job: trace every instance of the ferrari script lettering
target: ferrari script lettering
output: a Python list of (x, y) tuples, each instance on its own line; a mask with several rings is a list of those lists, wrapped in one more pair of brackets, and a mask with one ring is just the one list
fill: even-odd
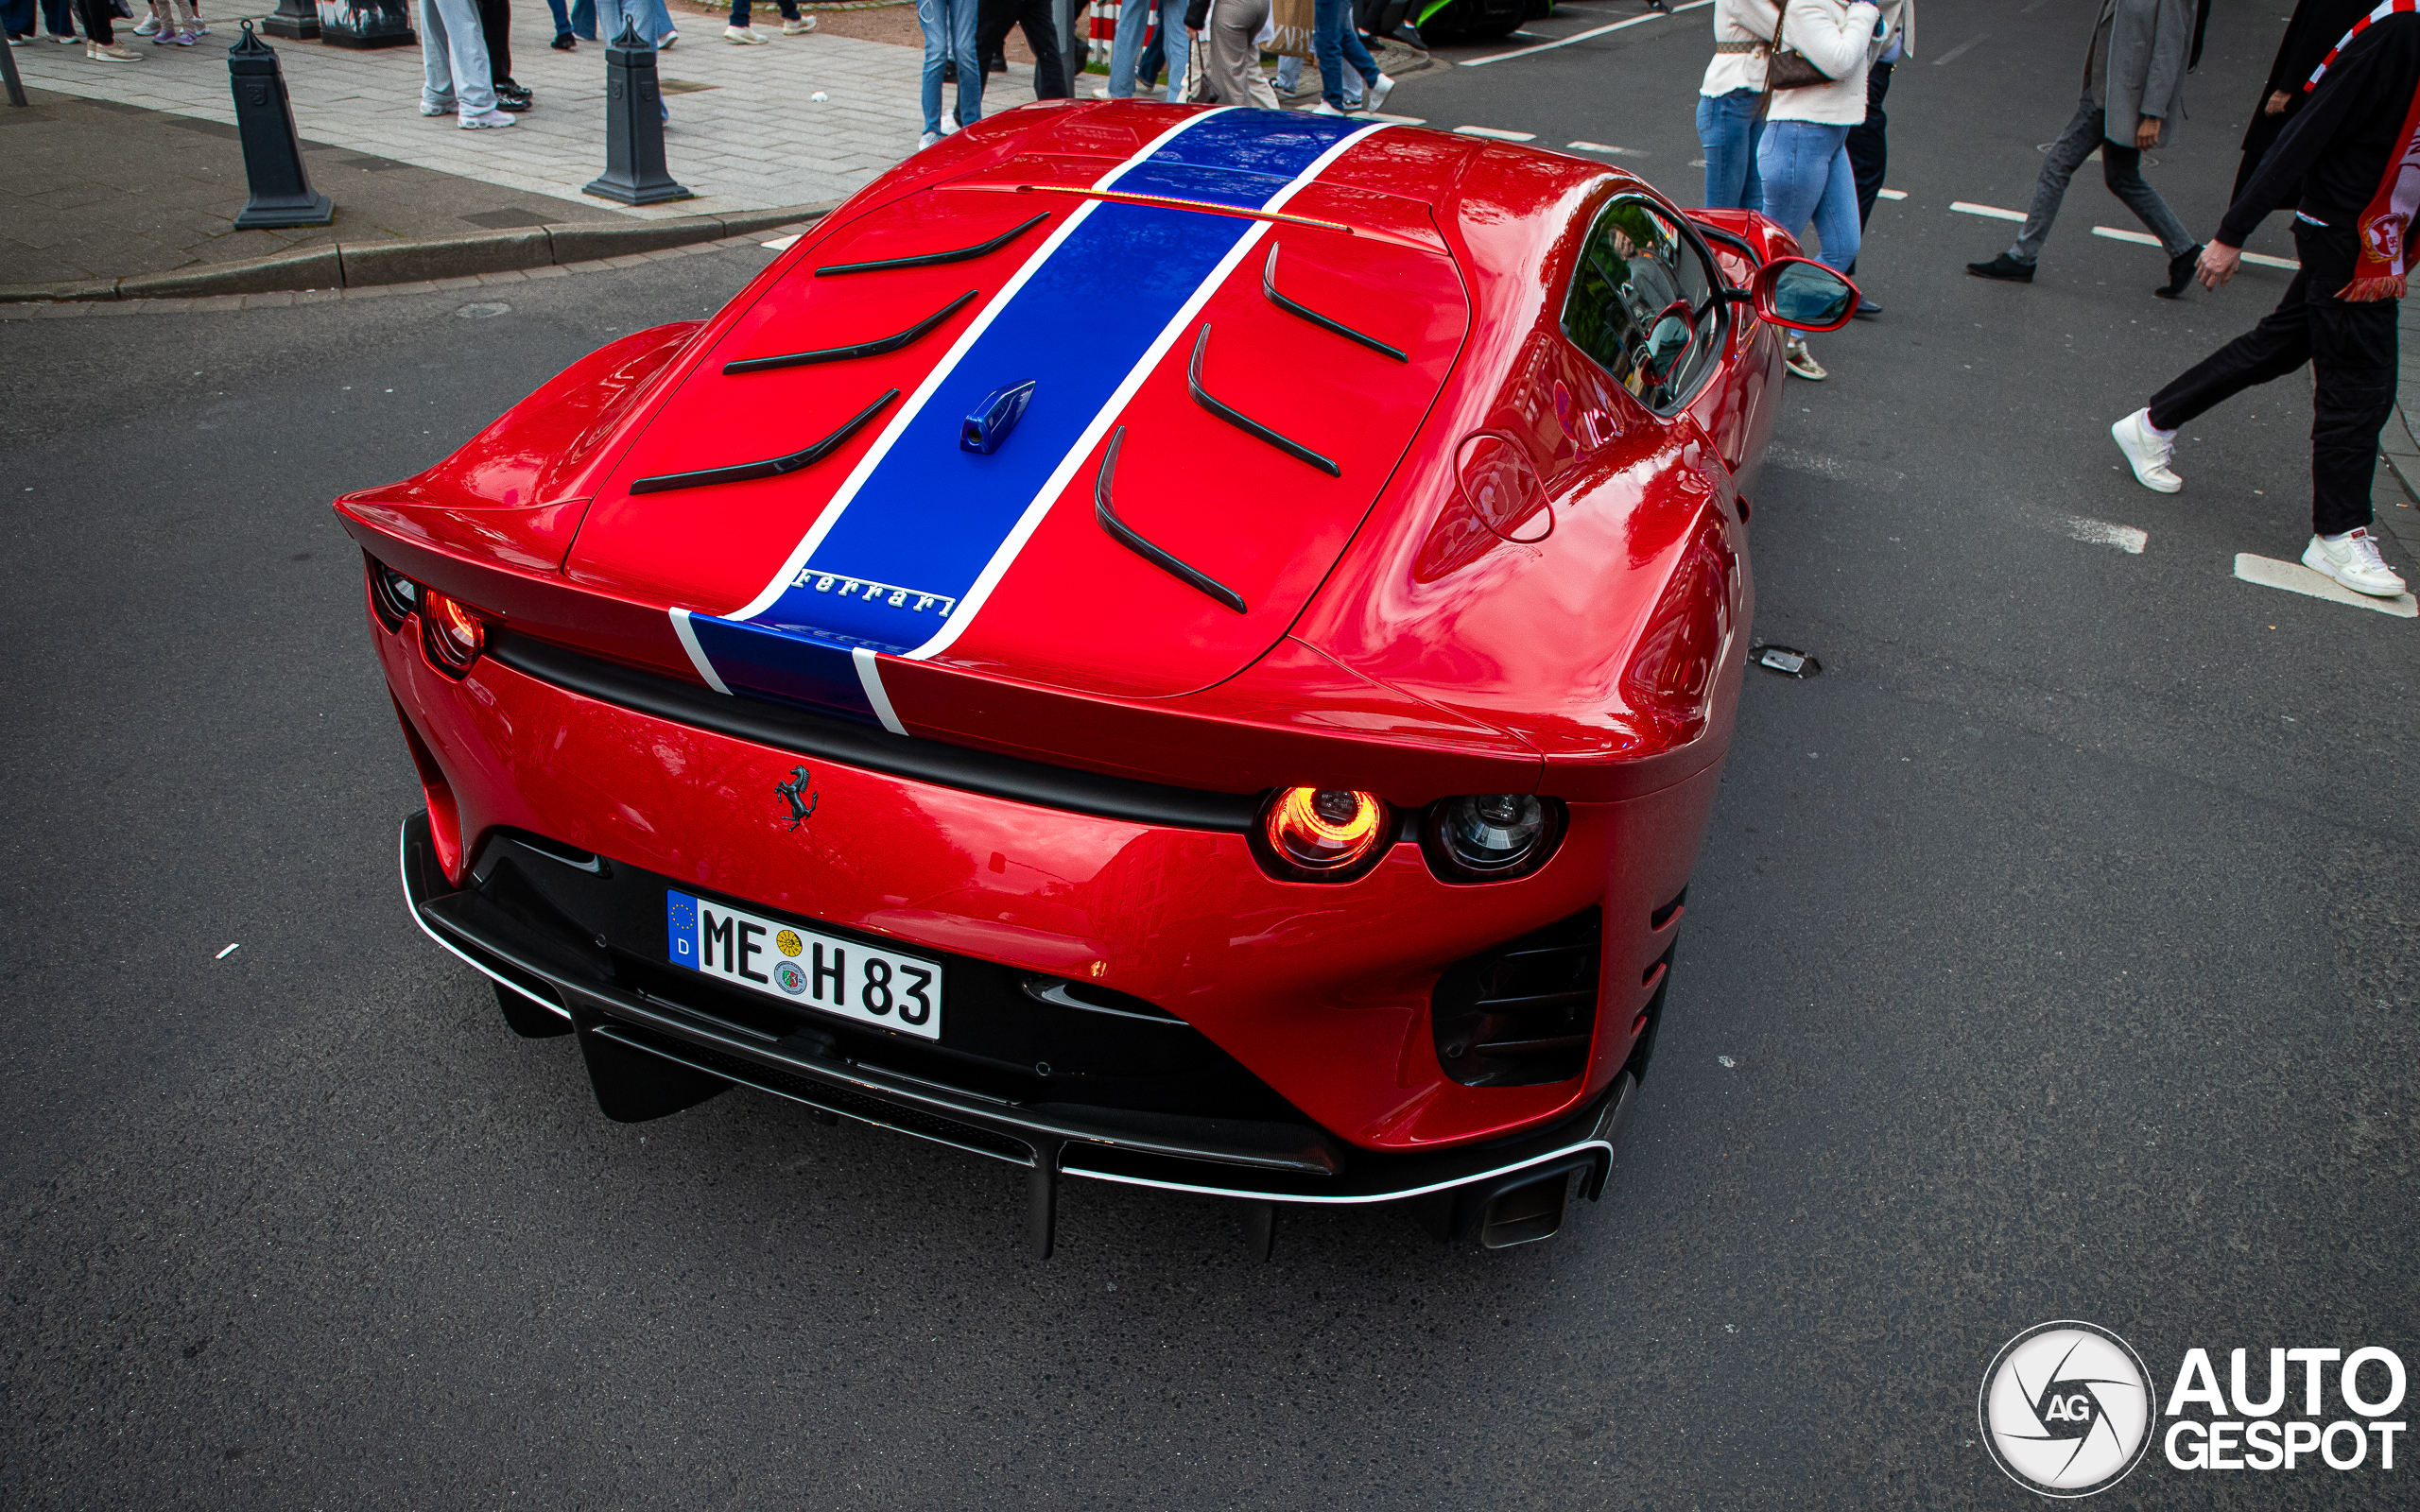
[(908, 609), (920, 613), (938, 606), (944, 617), (954, 610), (957, 597), (809, 569), (799, 572), (791, 586)]

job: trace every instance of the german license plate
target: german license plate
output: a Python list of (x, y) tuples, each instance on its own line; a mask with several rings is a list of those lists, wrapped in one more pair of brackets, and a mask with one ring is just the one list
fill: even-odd
[(671, 963), (761, 993), (926, 1039), (939, 1039), (943, 971), (938, 963), (887, 952), (675, 891), (667, 891), (667, 952)]

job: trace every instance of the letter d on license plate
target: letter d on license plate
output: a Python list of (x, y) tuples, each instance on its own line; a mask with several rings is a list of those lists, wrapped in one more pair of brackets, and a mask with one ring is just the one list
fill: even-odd
[(893, 954), (675, 891), (667, 891), (667, 954), (671, 962), (739, 987), (925, 1039), (939, 1039), (943, 971), (938, 963)]

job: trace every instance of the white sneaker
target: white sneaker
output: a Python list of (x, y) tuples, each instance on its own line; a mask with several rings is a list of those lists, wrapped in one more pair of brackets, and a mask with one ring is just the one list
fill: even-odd
[(2371, 596), (2394, 597), (2406, 592), (2406, 581), (2386, 564), (2368, 527), (2358, 527), (2349, 533), (2332, 538), (2313, 536), (2302, 558), (2303, 565), (2328, 576), (2346, 588)]
[(928, 148), (942, 140), (941, 134), (937, 132), (924, 132), (920, 137), (919, 146), (918, 150)]
[(675, 30), (666, 33), (655, 43), (656, 47), (659, 51), (670, 49), (679, 40), (679, 33)]
[(960, 129), (954, 109), (943, 112), (941, 118), (942, 135), (946, 136), (953, 134)]
[(1349, 112), (1337, 108), (1323, 98), (1306, 113), (1335, 116), (1340, 116)]
[(2172, 471), (2173, 433), (2163, 437), (2150, 425), (2147, 407), (2128, 415), (2113, 424), (2110, 433), (2127, 459), (2138, 482), (2148, 489), (2165, 493), (2179, 492), (2183, 479)]
[(1374, 83), (1366, 88), (1363, 109), (1367, 112), (1379, 112), (1395, 84), (1395, 80), (1381, 73)]
[(419, 113), (424, 117), (433, 118), (455, 113), (458, 107), (451, 105), (436, 105), (424, 102), (419, 106)]
[(500, 111), (493, 110), (477, 113), (464, 113), (459, 117), (458, 126), (460, 129), (482, 129), (507, 128), (516, 124), (516, 116)]
[(157, 34), (161, 28), (161, 22), (155, 15), (146, 18), (133, 28), (133, 33), (138, 36), (149, 37)]
[(782, 33), (786, 36), (802, 35), (814, 32), (817, 28), (817, 19), (812, 16), (802, 16), (786, 20), (782, 27)]
[(727, 26), (723, 33), (725, 40), (735, 44), (746, 45), (764, 44), (769, 40), (751, 27)]
[(1804, 380), (1821, 382), (1828, 378), (1828, 372), (1811, 354), (1803, 339), (1794, 335), (1787, 342), (1785, 357), (1786, 366), (1790, 373)]

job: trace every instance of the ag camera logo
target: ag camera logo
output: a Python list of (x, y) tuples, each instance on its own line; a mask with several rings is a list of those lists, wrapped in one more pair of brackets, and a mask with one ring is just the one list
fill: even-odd
[(2005, 1344), (1986, 1372), (1978, 1406), (1984, 1442), (1996, 1465), (2018, 1484), (2046, 1497), (2082, 1498), (2118, 1484), (2141, 1462), (2150, 1445), (2152, 1408), (2146, 1367), (2134, 1349), (2116, 1334), (2086, 1321), (2060, 1320), (2035, 1326)]

